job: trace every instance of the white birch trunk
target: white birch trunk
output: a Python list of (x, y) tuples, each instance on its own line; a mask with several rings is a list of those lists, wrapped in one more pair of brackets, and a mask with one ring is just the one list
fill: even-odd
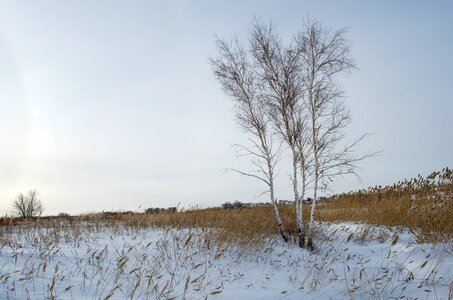
[(286, 243), (289, 239), (289, 238), (288, 234), (287, 234), (280, 215), (278, 207), (275, 199), (274, 190), (273, 176), (272, 167), (270, 160), (268, 158), (267, 164), (268, 162), (269, 178), (269, 188), (271, 201), (272, 207), (273, 205), (274, 212), (279, 230), (280, 234)]
[(313, 197), (310, 215), (310, 219), (308, 225), (307, 239), (306, 243), (308, 248), (313, 248), (313, 230), (314, 220), (317, 198), (317, 194), (319, 175), (319, 168), (318, 145), (318, 141), (316, 129), (316, 120), (317, 114), (313, 97), (314, 97), (313, 92), (314, 79), (315, 75), (313, 70), (312, 70), (309, 87), (309, 94), (308, 92), (310, 106), (311, 116), (312, 145), (313, 156), (314, 180), (313, 193)]
[[(319, 178), (315, 177), (314, 181), (314, 188), (313, 199), (311, 208), (309, 226), (308, 225), (309, 231), (307, 237), (307, 247), (312, 248), (313, 246), (313, 231), (315, 218), (315, 214), (317, 201), (317, 199), (318, 179)], [(315, 171), (315, 176), (316, 176), (317, 176), (317, 171)]]
[(302, 212), (302, 207), (301, 202), (302, 204), (301, 198), (300, 198), (297, 186), (297, 160), (295, 155), (293, 153), (293, 186), (295, 199), (296, 217), (296, 226), (298, 239), (298, 243), (300, 247), (303, 247), (305, 243), (305, 233)]
[[(299, 202), (300, 208), (300, 212), (302, 223), (303, 221), (303, 215), (304, 217), (303, 208), (303, 199), (305, 198), (306, 184), (306, 173), (305, 166), (301, 161), (301, 168), (300, 166), (301, 176), (301, 192), (300, 196), (299, 196), (301, 200)], [(302, 228), (305, 229), (305, 226)], [(303, 238), (305, 239), (305, 235)], [(304, 234), (306, 233), (304, 232), (303, 232)]]

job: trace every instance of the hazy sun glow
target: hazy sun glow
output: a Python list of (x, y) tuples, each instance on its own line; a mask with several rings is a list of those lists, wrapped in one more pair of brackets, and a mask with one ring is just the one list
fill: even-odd
[[(363, 164), (362, 182), (348, 176), (331, 186), (334, 193), (373, 185), (390, 183), (400, 179), (430, 172), (452, 164), (453, 140), (447, 136), (451, 127), (451, 83), (453, 68), (452, 4), (448, 1), (435, 3), (391, 2), (324, 2), (288, 1), (284, 10), (276, 1), (262, 1), (214, 3), (210, 1), (175, 2), (140, 1), (134, 4), (108, 1), (82, 1), (69, 5), (60, 1), (24, 3), (3, 2), (0, 15), (0, 213), (8, 213), (11, 200), (20, 192), (36, 188), (43, 198), (47, 213), (118, 209), (133, 210), (139, 207), (217, 205), (226, 201), (265, 201), (261, 183), (222, 171), (231, 167), (248, 170), (253, 168), (247, 159), (237, 159), (230, 144), (248, 142), (235, 122), (230, 102), (214, 79), (207, 59), (216, 54), (215, 36), (235, 37), (244, 42), (254, 16), (266, 21), (271, 19), (284, 39), (288, 40), (301, 24), (304, 16), (311, 15), (332, 29), (347, 28), (358, 70), (342, 80), (353, 119), (348, 135), (354, 137), (364, 132), (375, 133), (359, 150), (384, 152)], [(279, 199), (292, 199), (287, 160), (282, 160), (276, 188)]]

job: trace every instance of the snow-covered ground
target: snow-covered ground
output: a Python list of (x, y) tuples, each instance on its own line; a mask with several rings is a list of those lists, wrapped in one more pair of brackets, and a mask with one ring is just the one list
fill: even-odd
[(138, 229), (83, 226), (59, 229), (27, 229), (3, 231), (0, 237), (0, 299), (221, 299), (400, 299), (448, 299), (453, 283), (453, 243), (441, 244), (416, 244), (414, 236), (407, 231), (346, 223), (334, 224), (323, 224), (317, 239), (317, 250), (313, 252), (300, 249), (292, 244), (284, 244), (276, 235), (257, 247), (219, 246), (210, 241), (210, 230)]

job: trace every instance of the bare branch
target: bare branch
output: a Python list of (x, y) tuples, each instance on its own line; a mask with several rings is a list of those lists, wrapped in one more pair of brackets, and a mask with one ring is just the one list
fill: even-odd
[(230, 170), (238, 173), (242, 175), (255, 178), (262, 181), (268, 185), (270, 185), (269, 181), (257, 175), (249, 173), (244, 172), (237, 169), (230, 169)]

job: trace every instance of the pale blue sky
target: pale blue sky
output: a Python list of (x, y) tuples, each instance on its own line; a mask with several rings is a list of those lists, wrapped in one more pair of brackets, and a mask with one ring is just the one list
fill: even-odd
[[(236, 35), (244, 41), (253, 16), (273, 21), (283, 37), (290, 37), (301, 25), (304, 17), (311, 15), (333, 29), (348, 27), (353, 53), (359, 70), (343, 80), (354, 121), (350, 131), (351, 138), (367, 131), (376, 133), (361, 146), (363, 151), (383, 150), (382, 154), (363, 163), (362, 182), (348, 177), (334, 185), (337, 192), (385, 183), (453, 165), (453, 56), (453, 4), (449, 1), (221, 1), (56, 1), (0, 1), (0, 213), (7, 213), (15, 194), (34, 188), (40, 192), (48, 215), (64, 211), (71, 213), (116, 209), (133, 210), (154, 206), (172, 206), (217, 205), (226, 201), (265, 201), (265, 197), (253, 198), (263, 190), (261, 183), (221, 170), (230, 167), (250, 169), (246, 160), (237, 160), (228, 145), (245, 140), (235, 123), (229, 101), (213, 78), (207, 57), (216, 55), (214, 36), (230, 37)], [(292, 198), (287, 172), (283, 163), (278, 180), (277, 198)]]

